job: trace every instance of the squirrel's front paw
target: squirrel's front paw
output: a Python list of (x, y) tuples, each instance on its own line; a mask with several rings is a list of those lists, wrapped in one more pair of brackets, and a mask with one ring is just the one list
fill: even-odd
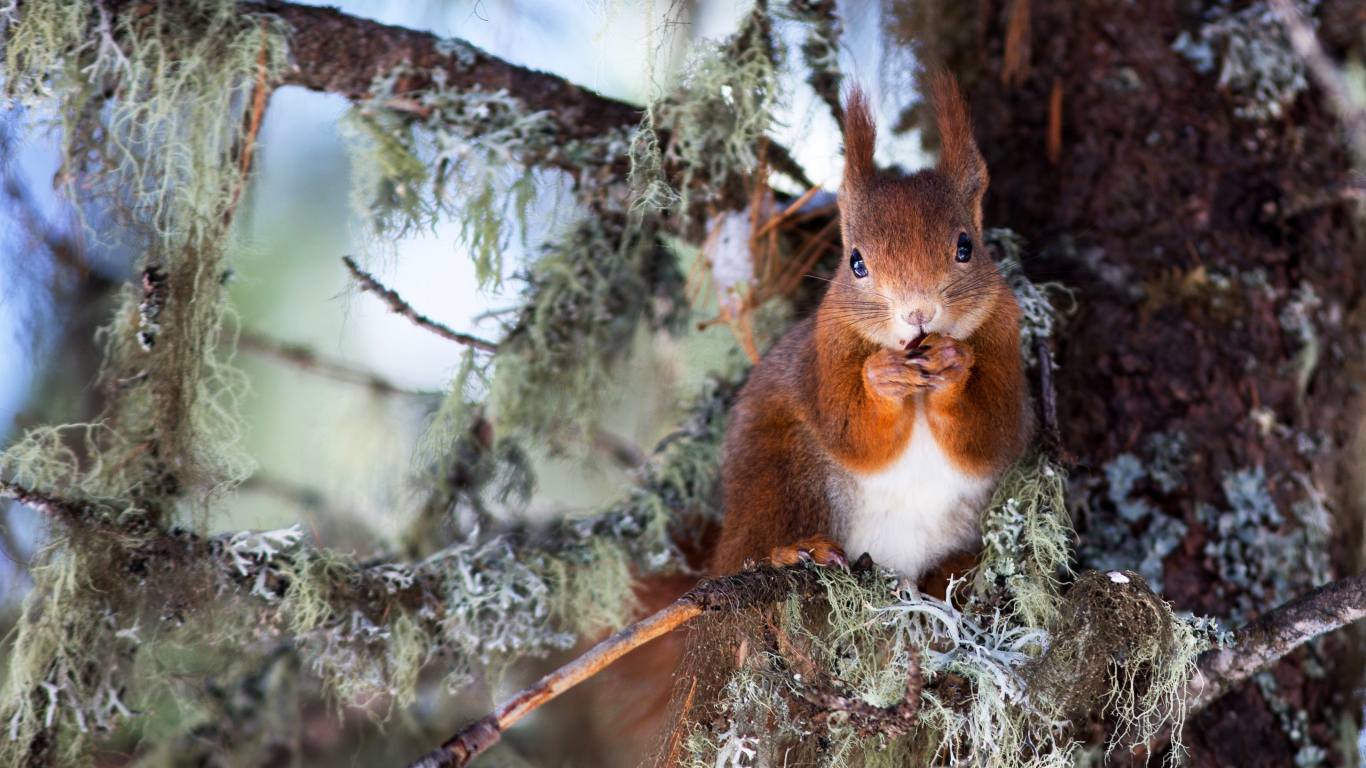
[(906, 351), (900, 349), (884, 348), (868, 358), (865, 364), (865, 377), (871, 390), (880, 397), (896, 400), (904, 398), (913, 392), (923, 389), (930, 385), (931, 381), (921, 366), (913, 364)]
[(917, 347), (908, 352), (907, 365), (919, 371), (925, 380), (925, 387), (932, 390), (940, 390), (960, 385), (967, 380), (974, 358), (970, 348), (963, 342), (935, 332), (926, 336)]
[(776, 548), (770, 555), (770, 562), (776, 567), (786, 567), (804, 560), (811, 561), (820, 566), (833, 567), (849, 570), (848, 562), (841, 547), (827, 536), (814, 536), (796, 542), (789, 546)]

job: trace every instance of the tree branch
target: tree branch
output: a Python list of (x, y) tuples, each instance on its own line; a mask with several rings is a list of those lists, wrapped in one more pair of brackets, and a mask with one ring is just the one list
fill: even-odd
[(794, 585), (815, 585), (815, 571), (803, 564), (782, 568), (765, 566), (702, 582), (666, 608), (618, 632), (569, 664), (547, 675), (501, 704), (488, 716), (466, 727), (436, 749), (410, 764), (409, 768), (461, 768), (499, 741), (503, 732), (527, 714), (600, 671), (626, 653), (682, 625), (705, 612), (738, 612), (787, 596)]
[(349, 256), (342, 259), (351, 275), (363, 289), (377, 296), (389, 307), (390, 311), (406, 318), (416, 325), (447, 339), (485, 352), (494, 353), (498, 352), (498, 345), (478, 337), (458, 332), (419, 313), (396, 293), (379, 282), (369, 273), (359, 268), (355, 261)]
[(398, 386), (379, 374), (356, 367), (341, 360), (322, 355), (308, 346), (276, 340), (255, 332), (244, 331), (237, 338), (237, 349), (262, 358), (289, 365), (304, 371), (337, 381), (364, 386), (379, 394), (421, 397), (441, 397), (439, 392), (408, 389)]
[(69, 522), (85, 517), (89, 509), (83, 505), (62, 498), (56, 495), (31, 489), (16, 483), (0, 479), (0, 498), (9, 499), (51, 516), (66, 518)]
[(1188, 688), (1187, 706), (1190, 711), (1202, 709), (1259, 670), (1273, 663), (1310, 640), (1366, 617), (1366, 575), (1359, 575), (1335, 581), (1305, 594), (1262, 615), (1236, 632), (1234, 640), (1227, 647), (1209, 651), (1200, 658), (1197, 671)]
[[(619, 130), (633, 130), (645, 116), (642, 107), (600, 95), (555, 75), (512, 64), (460, 40), (446, 40), (432, 34), (349, 15), (331, 7), (305, 5), (279, 0), (245, 0), (240, 7), (245, 11), (271, 14), (292, 27), (290, 49), (293, 66), (278, 85), (297, 85), (311, 90), (341, 94), (354, 102), (368, 97), (375, 79), (403, 64), (413, 72), (401, 85), (401, 91), (418, 92), (433, 87), (432, 72), (444, 74), (444, 87), (459, 91), (506, 92), (520, 100), (528, 112), (546, 112), (555, 125), (559, 143), (591, 140)], [(786, 147), (770, 143), (769, 156), (774, 168), (806, 188), (814, 185)], [(551, 163), (572, 171), (578, 170), (568, 159), (557, 156)]]
[[(499, 741), (503, 732), (527, 714), (595, 674), (626, 653), (710, 611), (739, 612), (770, 602), (777, 596), (785, 596), (793, 586), (814, 585), (814, 570), (799, 564), (786, 568), (762, 567), (702, 582), (668, 607), (604, 640), (584, 655), (548, 675), (498, 706), (490, 715), (466, 727), (441, 746), (410, 764), (409, 768), (461, 768)], [(1203, 654), (1187, 690), (1186, 708), (1189, 713), (1202, 709), (1248, 677), (1308, 641), (1366, 617), (1366, 574), (1333, 582), (1269, 612), (1238, 631), (1230, 646)], [(896, 735), (912, 731), (920, 715), (920, 673), (917, 665), (909, 676), (905, 701), (885, 708), (820, 688), (807, 692), (802, 701), (827, 713), (840, 712), (850, 715), (863, 732)], [(1172, 738), (1168, 727), (1147, 745), (1150, 755)], [(855, 569), (872, 565), (860, 562)]]
[[(1187, 713), (1195, 713), (1205, 708), (1260, 670), (1272, 664), (1307, 642), (1366, 617), (1366, 574), (1337, 580), (1305, 594), (1260, 616), (1252, 622), (1235, 632), (1233, 640), (1225, 647), (1208, 651), (1198, 659), (1196, 672), (1187, 686), (1184, 703)], [(1138, 753), (1145, 750), (1150, 757), (1169, 745), (1174, 734), (1171, 726), (1166, 726), (1143, 745), (1135, 748)]]
[(293, 27), (290, 48), (294, 65), (281, 84), (340, 94), (352, 100), (365, 99), (375, 78), (405, 64), (415, 71), (403, 88), (412, 92), (432, 86), (431, 72), (443, 72), (447, 88), (493, 92), (503, 90), (520, 99), (530, 112), (548, 111), (562, 138), (583, 140), (598, 137), (615, 129), (632, 128), (640, 122), (643, 113), (639, 107), (599, 95), (557, 76), (509, 63), (461, 41), (446, 41), (432, 34), (384, 24), (344, 13), (335, 8), (269, 0), (243, 3), (242, 10), (270, 13)]

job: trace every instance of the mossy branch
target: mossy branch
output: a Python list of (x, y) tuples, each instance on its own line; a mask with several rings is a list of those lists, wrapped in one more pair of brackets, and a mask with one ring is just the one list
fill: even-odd
[[(815, 571), (810, 567), (801, 564), (782, 568), (765, 566), (702, 582), (664, 609), (623, 629), (595, 646), (583, 655), (524, 689), (500, 705), (489, 715), (464, 728), (436, 749), (410, 764), (409, 768), (461, 768), (499, 741), (503, 732), (531, 712), (596, 674), (627, 653), (707, 612), (737, 613), (784, 599), (797, 587), (815, 588), (819, 582)], [(847, 697), (823, 694), (813, 697), (812, 704), (842, 711), (855, 711)], [(857, 713), (867, 718), (875, 717), (882, 708), (862, 707)], [(865, 556), (864, 570), (872, 566)]]
[(64, 518), (71, 522), (83, 517), (86, 510), (84, 506), (55, 495), (27, 488), (19, 484), (0, 479), (0, 498), (9, 499), (51, 516)]
[[(366, 99), (378, 78), (401, 67), (410, 72), (402, 86), (406, 93), (417, 93), (433, 87), (456, 91), (506, 92), (521, 101), (526, 113), (545, 112), (554, 125), (558, 143), (592, 140), (611, 133), (636, 129), (645, 115), (641, 107), (597, 94), (555, 75), (512, 64), (459, 40), (447, 40), (431, 34), (349, 15), (334, 8), (267, 0), (241, 4), (244, 11), (270, 13), (291, 27), (290, 50), (293, 65), (278, 84), (340, 94), (355, 102)], [(814, 185), (786, 147), (771, 145), (769, 152), (773, 167), (807, 187)], [(547, 163), (574, 172), (582, 169), (562, 153), (556, 153)], [(433, 77), (436, 72), (445, 78), (439, 85)]]
[[(489, 715), (465, 727), (439, 747), (410, 764), (409, 768), (461, 768), (499, 741), (503, 732), (534, 710), (606, 668), (618, 658), (708, 612), (738, 613), (776, 602), (794, 594), (821, 588), (817, 570), (801, 564), (784, 568), (762, 567), (702, 582), (666, 608), (621, 630), (583, 655), (509, 698)], [(1366, 617), (1366, 574), (1335, 581), (1265, 614), (1237, 632), (1229, 645), (1203, 654), (1186, 691), (1185, 711), (1198, 711), (1228, 692), (1231, 688), (1308, 641)], [(905, 701), (888, 706), (877, 706), (849, 694), (823, 690), (806, 691), (803, 702), (827, 714), (840, 712), (859, 720), (864, 731), (895, 736), (913, 731), (920, 715), (919, 693), (923, 683), (917, 663), (907, 681)], [(1151, 753), (1169, 741), (1173, 734), (1169, 726), (1147, 743)], [(854, 567), (865, 572), (872, 566), (866, 555)]]
[(354, 101), (367, 97), (376, 78), (404, 64), (413, 71), (412, 82), (406, 84), (405, 91), (419, 91), (433, 85), (431, 73), (444, 72), (446, 89), (494, 92), (505, 90), (521, 99), (527, 112), (549, 111), (558, 133), (565, 140), (588, 140), (616, 129), (635, 127), (643, 117), (639, 107), (599, 95), (554, 75), (514, 65), (461, 41), (447, 41), (429, 33), (384, 24), (344, 13), (334, 8), (272, 1), (243, 3), (243, 10), (272, 13), (293, 28), (290, 49), (294, 65), (280, 83), (340, 94)]

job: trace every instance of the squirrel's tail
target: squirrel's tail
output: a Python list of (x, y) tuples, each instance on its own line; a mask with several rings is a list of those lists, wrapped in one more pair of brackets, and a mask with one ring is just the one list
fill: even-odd
[[(667, 754), (669, 733), (676, 718), (671, 704), (677, 675), (685, 655), (688, 632), (685, 627), (655, 639), (628, 653), (582, 686), (591, 701), (586, 703), (594, 713), (594, 743), (599, 754), (582, 756), (589, 761), (580, 763), (624, 768), (650, 764), (651, 759)], [(635, 588), (641, 616), (648, 616), (667, 607), (698, 583), (697, 577), (683, 575), (657, 576), (638, 579)]]

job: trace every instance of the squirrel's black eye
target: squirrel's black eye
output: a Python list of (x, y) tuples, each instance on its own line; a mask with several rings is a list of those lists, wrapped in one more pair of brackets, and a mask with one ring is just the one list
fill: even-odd
[(858, 249), (852, 249), (850, 257), (850, 266), (855, 276), (859, 278), (863, 278), (870, 274), (868, 270), (861, 254)]
[(972, 241), (966, 233), (960, 233), (957, 240), (957, 246), (956, 261), (962, 263), (968, 262), (972, 255)]

